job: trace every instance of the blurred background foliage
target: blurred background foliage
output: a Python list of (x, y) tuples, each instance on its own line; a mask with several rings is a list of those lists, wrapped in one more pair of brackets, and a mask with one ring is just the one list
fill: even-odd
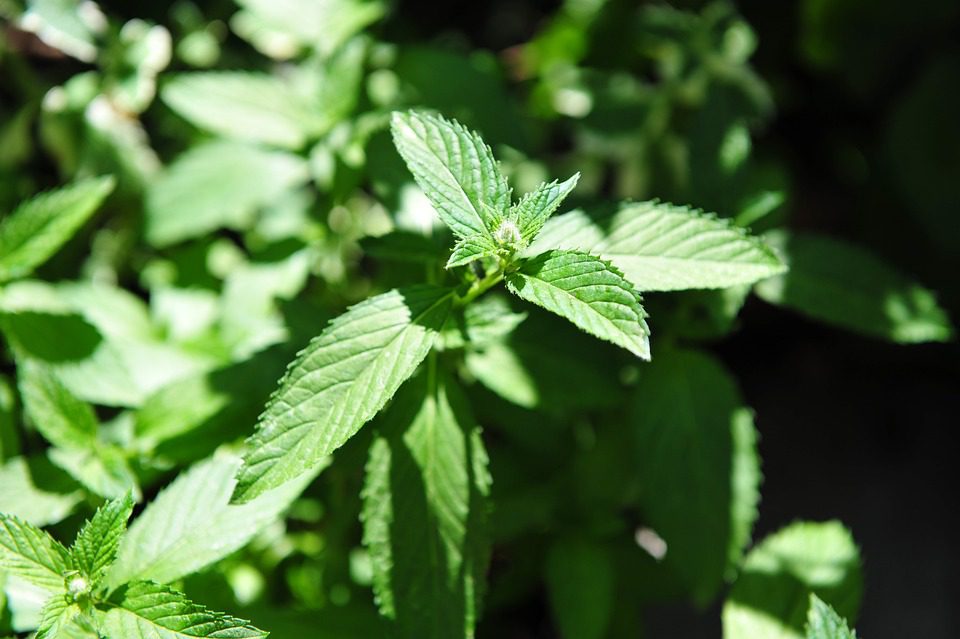
[[(791, 275), (759, 284), (756, 297), (833, 325), (826, 329), (772, 310), (740, 288), (646, 297), (666, 376), (687, 354), (671, 354), (674, 343), (705, 342), (739, 376), (747, 402), (758, 410), (766, 485), (756, 539), (797, 517), (842, 517), (863, 538), (868, 574), (862, 634), (950, 637), (959, 622), (942, 572), (957, 567), (957, 553), (945, 547), (950, 508), (937, 495), (956, 476), (941, 472), (943, 427), (958, 412), (956, 344), (927, 345), (911, 352), (882, 342), (943, 342), (952, 336), (947, 316), (960, 317), (960, 5), (954, 0), (920, 0), (911, 4), (841, 0), (640, 3), (621, 0), (507, 1), (464, 3), (364, 0), (232, 0), (156, 2), (0, 0), (0, 211), (8, 212), (33, 193), (80, 178), (113, 174), (118, 186), (102, 211), (32, 279), (12, 282), (1, 293), (7, 341), (49, 365), (74, 395), (97, 406), (101, 441), (96, 450), (48, 452), (35, 430), (19, 428), (11, 349), (0, 372), (0, 507), (69, 534), (82, 522), (81, 504), (133, 489), (152, 496), (177, 470), (246, 435), (291, 356), (345, 306), (393, 285), (422, 279), (423, 264), (448, 246), (426, 234), (437, 219), (392, 147), (386, 124), (390, 110), (414, 106), (436, 109), (482, 132), (517, 191), (528, 191), (543, 180), (582, 171), (573, 204), (656, 198), (693, 205), (766, 235), (791, 260)], [(718, 636), (717, 583), (686, 584), (683, 567), (631, 555), (620, 530), (641, 523), (644, 479), (625, 455), (633, 440), (609, 424), (620, 399), (608, 389), (634, 383), (640, 372), (581, 336), (534, 312), (503, 343), (466, 355), (464, 371), (491, 449), (496, 539), (483, 637), (575, 637), (634, 636), (641, 616), (650, 636)], [(252, 618), (277, 638), (378, 636), (369, 560), (360, 545), (356, 511), (369, 430), (352, 440), (289, 514), (249, 547), (181, 585), (210, 606)], [(594, 596), (597, 619), (565, 618), (568, 600)], [(898, 499), (866, 506), (862, 476)], [(885, 529), (884, 507), (922, 531), (911, 539), (908, 525)], [(10, 606), (0, 619), (0, 634), (19, 626)], [(910, 539), (925, 541), (928, 550), (906, 559)], [(573, 361), (590, 372), (575, 381), (564, 374)], [(590, 586), (569, 593), (555, 588), (571, 580)], [(544, 335), (569, 346), (552, 351)]]

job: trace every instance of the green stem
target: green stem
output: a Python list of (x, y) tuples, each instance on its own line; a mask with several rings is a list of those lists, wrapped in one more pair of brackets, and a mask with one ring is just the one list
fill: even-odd
[(454, 306), (461, 307), (465, 306), (497, 284), (503, 279), (504, 275), (502, 268), (498, 268), (483, 278), (474, 282), (463, 296), (458, 296), (454, 302)]

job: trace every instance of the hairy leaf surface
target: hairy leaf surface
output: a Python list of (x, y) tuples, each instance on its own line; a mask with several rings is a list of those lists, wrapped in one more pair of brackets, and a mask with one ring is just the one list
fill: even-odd
[(592, 216), (579, 210), (549, 220), (537, 240), (526, 253), (532, 255), (551, 248), (574, 249), (596, 254), (612, 262), (641, 291), (666, 291), (688, 289), (721, 288), (753, 282), (784, 272), (785, 267), (772, 250), (761, 241), (727, 222), (686, 207), (651, 201), (623, 205), (618, 209)]
[(127, 522), (132, 512), (135, 503), (130, 495), (123, 498), (111, 501), (99, 508), (92, 519), (88, 521), (78, 534), (76, 541), (70, 550), (73, 566), (85, 576), (98, 582), (102, 574), (115, 560), (121, 539), (127, 529)]
[(640, 304), (640, 299), (631, 283), (607, 262), (593, 256), (573, 251), (549, 251), (523, 263), (519, 270), (506, 276), (507, 288), (520, 297), (567, 319), (586, 332), (625, 348), (638, 357), (649, 359), (649, 330), (644, 319), (646, 315)]
[(69, 568), (69, 553), (62, 545), (40, 529), (13, 516), (0, 513), (0, 568), (50, 592), (56, 593), (64, 590), (64, 572)]
[(113, 189), (115, 183), (113, 177), (102, 177), (76, 182), (67, 186), (38, 195), (24, 202), (12, 213), (0, 221), (0, 282), (26, 276), (50, 257), (87, 221)]
[(210, 637), (235, 639), (264, 638), (269, 634), (258, 629), (245, 620), (235, 618), (225, 614), (211, 611), (187, 599), (185, 595), (165, 586), (149, 582), (137, 582), (122, 589), (115, 595), (116, 607), (110, 609), (104, 617), (103, 626), (108, 636), (126, 639), (181, 639)]
[(485, 525), (490, 480), (486, 466), (487, 460), (477, 425), (452, 379), (438, 378), (432, 368), (403, 389), (383, 421), (382, 429), (371, 448), (363, 497), (364, 542), (373, 558), (374, 587), (381, 613), (393, 621), (399, 637), (424, 638), (472, 637), (478, 616), (484, 571), (490, 554)]
[(449, 121), (440, 116), (414, 112), (396, 113), (392, 117), (391, 126), (396, 147), (416, 180), (445, 223), (459, 236), (465, 238), (476, 234), (490, 236), (495, 226), (495, 214), (506, 211), (510, 204), (510, 190), (490, 149), (475, 132), (470, 131), (455, 121)]
[(807, 615), (807, 630), (806, 639), (856, 639), (856, 632), (850, 629), (845, 619), (839, 616), (833, 608), (814, 594), (810, 594), (810, 605)]
[(234, 499), (240, 502), (248, 501), (316, 466), (351, 437), (378, 412), (427, 355), (448, 316), (452, 297), (451, 290), (433, 286), (420, 286), (386, 292), (356, 305), (335, 320), (302, 351), (284, 378), (260, 419), (257, 431), (249, 440)]
[(510, 217), (515, 220), (524, 243), (530, 243), (539, 233), (547, 221), (578, 183), (581, 174), (577, 173), (561, 184), (556, 181), (546, 184), (541, 184), (537, 190), (527, 194), (513, 207)]

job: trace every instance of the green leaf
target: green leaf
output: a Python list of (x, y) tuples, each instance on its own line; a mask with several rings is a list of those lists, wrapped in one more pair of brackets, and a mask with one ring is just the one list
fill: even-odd
[(692, 351), (665, 351), (642, 370), (631, 413), (642, 486), (641, 506), (649, 524), (667, 543), (666, 561), (672, 565), (697, 601), (707, 603), (739, 562), (757, 515), (760, 475), (753, 419), (729, 374), (711, 357)]
[(616, 596), (615, 585), (616, 577), (611, 554), (603, 547), (594, 542), (582, 540), (563, 540), (556, 543), (550, 548), (546, 562), (547, 589), (552, 612), (561, 636), (567, 639), (601, 639), (605, 636), (610, 623)]
[(618, 209), (593, 216), (579, 210), (549, 220), (535, 243), (527, 251), (528, 256), (552, 248), (576, 249), (596, 254), (612, 262), (641, 292), (689, 289), (720, 288), (753, 282), (784, 272), (784, 266), (771, 249), (759, 239), (725, 221), (685, 207), (652, 201), (623, 205)]
[(210, 365), (213, 357), (195, 351), (191, 352), (159, 339), (151, 322), (144, 302), (130, 292), (109, 285), (89, 282), (65, 282), (54, 285), (36, 280), (23, 280), (7, 285), (0, 293), (0, 325), (18, 361), (34, 359), (50, 367), (67, 389), (82, 400), (105, 405), (138, 405), (146, 396), (173, 379), (195, 372)]
[(113, 444), (101, 444), (94, 450), (50, 448), (47, 452), (49, 459), (92, 493), (108, 499), (118, 499), (130, 492), (139, 499), (140, 493), (137, 477), (131, 468), (123, 450)]
[(538, 382), (519, 355), (504, 342), (494, 342), (486, 345), (482, 350), (468, 352), (465, 357), (465, 364), (470, 374), (488, 388), (503, 398), (522, 407), (532, 409), (537, 407), (541, 402)]
[(496, 224), (496, 215), (505, 213), (510, 204), (510, 190), (490, 149), (475, 132), (470, 131), (455, 121), (449, 121), (440, 116), (416, 112), (394, 112), (391, 122), (394, 143), (417, 182), (442, 219), (458, 236), (465, 238), (475, 235), (491, 237)]
[[(18, 420), (16, 415), (17, 401), (17, 394), (9, 380), (6, 376), (0, 374), (0, 461), (14, 457), (20, 450), (20, 439), (16, 424)], [(0, 512), (4, 512), (1, 507)]]
[[(57, 492), (50, 488), (51, 476), (56, 470), (42, 457), (29, 463), (25, 457), (15, 457), (0, 466), (0, 512), (15, 516), (36, 526), (44, 526), (62, 521), (71, 513), (82, 498), (81, 492), (76, 490)], [(42, 483), (41, 489), (34, 480), (35, 475)]]
[(444, 349), (469, 347), (471, 348), (482, 347), (494, 341), (503, 339), (517, 328), (529, 315), (525, 312), (515, 312), (506, 297), (497, 293), (489, 293), (475, 300), (462, 309), (462, 314), (452, 315), (444, 329), (443, 344)]
[(306, 160), (287, 152), (266, 150), (234, 141), (212, 141), (193, 148), (178, 158), (148, 189), (146, 196), (146, 230), (148, 242), (158, 247), (201, 236), (220, 227), (243, 229), (251, 225), (258, 209), (274, 200), (289, 189), (306, 182), (310, 178)]
[(330, 55), (342, 46), (347, 40), (383, 15), (385, 10), (384, 4), (377, 0), (258, 0), (238, 0), (238, 4), (253, 18), (261, 29), (282, 34), (302, 45), (314, 48), (323, 55)]
[(122, 498), (109, 502), (97, 510), (93, 518), (83, 526), (70, 550), (73, 567), (95, 584), (99, 582), (102, 575), (115, 560), (120, 542), (127, 529), (127, 522), (132, 512), (134, 504), (132, 496), (128, 494)]
[(847, 618), (855, 618), (859, 606), (862, 585), (859, 552), (850, 534), (838, 521), (821, 523), (797, 522), (768, 537), (748, 554), (723, 609), (724, 639), (753, 639), (770, 637), (780, 639), (803, 639), (810, 594), (814, 593), (835, 608), (838, 613)]
[(291, 149), (301, 148), (318, 129), (316, 113), (319, 107), (281, 78), (262, 73), (216, 71), (180, 74), (167, 81), (161, 93), (163, 101), (180, 115), (198, 127), (228, 137), (244, 141), (261, 142)]
[(400, 230), (396, 230), (381, 236), (364, 238), (360, 241), (360, 245), (365, 254), (377, 259), (404, 262), (431, 263), (439, 262), (445, 258), (448, 249), (439, 245), (435, 240), (420, 233)]
[(831, 238), (809, 234), (790, 234), (781, 231), (767, 234), (767, 240), (781, 251), (790, 266), (789, 273), (759, 283), (755, 288), (756, 294), (767, 302), (792, 309), (818, 320), (867, 335), (901, 343), (912, 343), (949, 340), (954, 333), (945, 311), (938, 305), (934, 293), (917, 284), (862, 248)]
[(448, 269), (465, 265), (473, 261), (486, 257), (497, 256), (499, 248), (495, 240), (485, 235), (475, 234), (458, 241), (453, 250), (445, 266)]
[(378, 412), (427, 355), (446, 319), (451, 305), (452, 291), (434, 286), (419, 286), (387, 292), (355, 305), (334, 321), (299, 354), (262, 415), (256, 432), (249, 440), (234, 499), (239, 502), (246, 502), (314, 467), (351, 437)]
[(0, 568), (50, 592), (57, 593), (64, 591), (64, 574), (69, 566), (69, 554), (65, 548), (42, 530), (15, 517), (0, 513)]
[(78, 449), (91, 449), (96, 445), (97, 431), (99, 426), (97, 418), (91, 406), (73, 396), (48, 367), (34, 360), (26, 359), (18, 367), (18, 381), (25, 412), (39, 432), (55, 446)]
[(810, 594), (810, 605), (807, 615), (807, 630), (806, 639), (856, 639), (856, 633), (849, 628), (845, 619), (839, 616), (834, 609), (814, 594)]
[(113, 189), (115, 182), (111, 176), (82, 181), (38, 195), (24, 202), (11, 214), (0, 221), (0, 282), (26, 276), (52, 256), (87, 221)]
[(546, 184), (541, 184), (536, 191), (527, 194), (511, 209), (509, 218), (515, 221), (518, 227), (522, 238), (525, 243), (530, 243), (539, 233), (549, 218), (557, 209), (570, 192), (575, 188), (581, 175), (577, 173), (561, 184), (556, 181)]
[(65, 595), (55, 595), (49, 599), (43, 607), (35, 639), (59, 639), (66, 636), (65, 629), (72, 624), (77, 616), (81, 614), (81, 608), (75, 603), (70, 603)]
[(567, 319), (587, 333), (625, 348), (640, 358), (649, 359), (649, 330), (644, 319), (646, 315), (640, 304), (640, 298), (632, 286), (615, 267), (597, 257), (573, 251), (549, 251), (523, 263), (519, 270), (506, 276), (507, 287), (514, 294)]
[(163, 583), (171, 582), (203, 569), (245, 546), (252, 538), (276, 521), (322, 468), (306, 473), (278, 488), (264, 492), (261, 496), (243, 505), (231, 505), (229, 501), (236, 484), (235, 477), (241, 461), (234, 455), (218, 453), (183, 473), (157, 496), (133, 523), (121, 543), (117, 559), (108, 573), (108, 583), (114, 587), (136, 580), (147, 580)]
[(381, 431), (371, 448), (363, 494), (364, 543), (371, 553), (374, 576), (374, 590), (382, 614), (393, 621), (399, 637), (418, 638), (472, 637), (478, 616), (489, 549), (485, 526), (490, 479), (486, 466), (487, 460), (477, 425), (457, 387), (448, 378), (438, 377), (432, 363), (427, 373), (405, 385), (383, 420)]
[(187, 599), (185, 595), (166, 586), (149, 582), (136, 582), (117, 592), (114, 598), (116, 605), (107, 612), (103, 620), (103, 629), (107, 636), (126, 639), (181, 639), (211, 637), (236, 639), (265, 638), (268, 633), (258, 629), (246, 621), (221, 613), (211, 611)]

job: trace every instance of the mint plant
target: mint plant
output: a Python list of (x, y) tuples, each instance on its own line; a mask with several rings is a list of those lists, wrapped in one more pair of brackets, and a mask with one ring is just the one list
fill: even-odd
[[(590, 335), (615, 344), (640, 359), (650, 359), (649, 330), (637, 287), (605, 256), (621, 260), (633, 271), (641, 273), (648, 262), (661, 267), (647, 278), (650, 290), (748, 283), (783, 271), (784, 265), (761, 241), (698, 212), (657, 203), (624, 206), (603, 238), (598, 227), (563, 215), (556, 226), (578, 224), (577, 234), (563, 233), (564, 241), (537, 241), (538, 235), (557, 237), (547, 222), (579, 179), (544, 184), (515, 203), (491, 151), (478, 134), (440, 116), (411, 111), (392, 115), (391, 126), (396, 147), (440, 217), (458, 239), (445, 265), (451, 284), (420, 284), (383, 293), (355, 306), (333, 321), (295, 360), (262, 415), (255, 435), (249, 441), (233, 499), (242, 504), (315, 468), (349, 440), (401, 390), (371, 448), (364, 491), (364, 539), (374, 561), (374, 588), (381, 611), (404, 636), (471, 636), (479, 615), (489, 543), (484, 529), (490, 480), (483, 440), (456, 378), (457, 359), (441, 358), (445, 325), (462, 326), (469, 342), (472, 316), (467, 311), (502, 282), (510, 293), (563, 318)], [(666, 230), (657, 238), (629, 233), (634, 223)], [(419, 381), (407, 382), (427, 360)], [(583, 244), (588, 251), (566, 247)]]
[[(873, 339), (900, 344), (950, 341), (954, 330), (935, 295), (877, 252), (921, 252), (910, 210), (949, 247), (946, 198), (925, 161), (949, 146), (908, 121), (925, 104), (944, 110), (942, 68), (912, 89), (903, 109), (889, 104), (896, 175), (888, 188), (864, 136), (879, 120), (813, 134), (810, 147), (827, 149), (829, 160), (816, 168), (805, 143), (784, 152), (794, 121), (758, 136), (790, 80), (770, 66), (773, 91), (749, 64), (759, 37), (728, 2), (709, 2), (697, 13), (657, 4), (563, 2), (550, 15), (519, 2), (513, 20), (533, 35), (525, 42), (497, 42), (479, 23), (462, 28), (422, 20), (424, 10), (369, 0), (145, 3), (141, 18), (90, 1), (0, 0), (0, 484), (0, 638), (377, 637), (436, 639), (518, 636), (594, 639), (657, 636), (664, 604), (671, 606), (665, 636), (690, 635), (679, 610), (719, 611), (724, 639), (850, 639), (865, 589), (859, 538), (877, 553), (875, 532), (848, 531), (829, 504), (780, 504), (784, 471), (775, 452), (811, 434), (778, 427), (777, 415), (752, 411), (797, 390), (767, 373), (811, 338), (779, 308)], [(819, 37), (766, 51), (849, 51), (831, 40), (828, 9), (801, 30)], [(765, 392), (752, 376), (743, 389), (726, 365), (770, 378)], [(857, 197), (829, 198), (832, 171)], [(816, 447), (847, 458), (841, 435)], [(884, 246), (884, 210), (888, 226), (905, 236)], [(782, 521), (793, 512), (826, 520)], [(818, 215), (848, 216), (827, 226)], [(801, 231), (788, 215), (805, 212)]]

